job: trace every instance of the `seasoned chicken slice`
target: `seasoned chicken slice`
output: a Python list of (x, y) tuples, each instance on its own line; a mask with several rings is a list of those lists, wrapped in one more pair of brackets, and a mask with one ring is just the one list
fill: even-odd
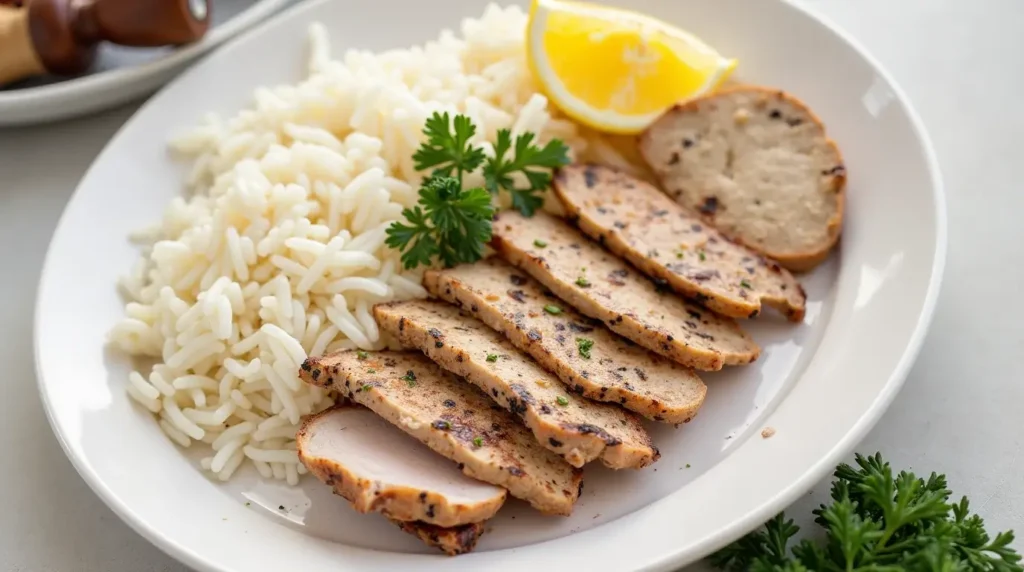
[(801, 286), (789, 271), (745, 247), (733, 242), (653, 186), (608, 167), (573, 165), (560, 170), (555, 178), (554, 189), (566, 210), (582, 231), (653, 278), (665, 280), (673, 289), (722, 315), (740, 318), (755, 317), (761, 310), (762, 303), (783, 312), (791, 321), (802, 321), (805, 311), (806, 298)]
[(510, 414), (496, 405), (476, 387), (445, 372), (419, 352), (364, 352), (342, 351), (322, 357), (310, 357), (301, 365), (300, 376), (305, 382), (338, 391), (344, 396), (370, 409), (441, 455), (458, 463), (463, 472), (473, 478), (506, 488), (513, 496), (525, 500), (540, 511), (551, 514), (569, 515), (582, 487), (582, 473), (545, 448)]
[(561, 298), (584, 314), (602, 320), (613, 331), (649, 349), (687, 366), (702, 370), (719, 370), (724, 366), (750, 363), (758, 357), (760, 348), (732, 319), (719, 317), (670, 293), (659, 292), (650, 280), (561, 220), (540, 211), (529, 219), (514, 211), (504, 211), (495, 218), (492, 244), (502, 257), (531, 275)]
[[(706, 393), (706, 386), (693, 371), (654, 354), (614, 334), (599, 322), (585, 317), (552, 295), (533, 279), (499, 259), (494, 258), (441, 271), (431, 270), (424, 275), (424, 285), (432, 294), (459, 306), (504, 335), (517, 347), (534, 357), (543, 367), (552, 372), (572, 391), (594, 400), (617, 403), (650, 419), (672, 423), (682, 423), (690, 420), (702, 404)], [(700, 320), (711, 313), (702, 309)]]
[(449, 556), (464, 554), (472, 551), (485, 531), (485, 523), (473, 523), (450, 528), (446, 528), (420, 522), (412, 522), (389, 519), (404, 531), (417, 537), (425, 544), (439, 549)]
[(300, 461), (319, 479), (332, 487), (336, 493), (351, 502), (356, 511), (363, 513), (380, 512), (400, 521), (418, 521), (442, 527), (450, 527), (483, 521), (492, 517), (504, 503), (507, 491), (503, 488), (472, 479), (461, 472), (454, 463), (439, 457), (421, 443), (397, 430), (370, 410), (354, 405), (342, 405), (305, 418), (297, 435), (297, 448)]
[(423, 300), (377, 304), (373, 312), (381, 328), (404, 345), (421, 350), (436, 363), (476, 385), (501, 405), (520, 417), (542, 445), (562, 456), (573, 466), (580, 467), (599, 456), (604, 464), (614, 469), (643, 468), (660, 457), (649, 436), (635, 416), (615, 406), (596, 403), (567, 391), (557, 378), (518, 350), (503, 336), (475, 318), (462, 315), (456, 307), (443, 302)]

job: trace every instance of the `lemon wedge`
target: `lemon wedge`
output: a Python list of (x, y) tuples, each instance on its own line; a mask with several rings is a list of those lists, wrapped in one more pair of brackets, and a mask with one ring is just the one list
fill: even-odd
[(696, 36), (648, 16), (619, 9), (561, 0), (533, 0), (527, 30), (527, 57), (532, 72), (550, 99), (573, 119), (601, 131), (630, 135), (643, 130), (665, 110), (675, 104), (714, 90), (726, 79), (736, 66), (736, 60), (724, 57)]

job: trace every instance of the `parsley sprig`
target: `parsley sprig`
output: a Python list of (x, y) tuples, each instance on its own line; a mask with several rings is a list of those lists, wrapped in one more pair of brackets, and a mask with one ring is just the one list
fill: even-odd
[(463, 262), (474, 262), (482, 258), (484, 245), (491, 239), (494, 210), (489, 193), (482, 188), (464, 189), (456, 178), (440, 176), (427, 179), (419, 192), (420, 200), (418, 205), (403, 211), (406, 222), (394, 222), (387, 230), (386, 245), (396, 249), (404, 249), (401, 259), (405, 268), (410, 269), (420, 265), (430, 266), (436, 256), (446, 266), (453, 266)]
[(838, 572), (850, 570), (880, 572), (922, 571), (979, 572), (1022, 572), (1021, 557), (1010, 545), (1014, 538), (1012, 531), (1000, 533), (993, 538), (986, 532), (983, 520), (977, 515), (970, 515), (967, 498), (952, 504), (945, 476), (933, 473), (926, 480), (904, 471), (894, 477), (889, 465), (878, 454), (867, 457), (856, 455), (856, 467), (844, 464), (837, 467), (831, 492), (832, 503), (815, 510), (816, 523), (825, 529), (827, 536), (824, 546), (806, 539), (789, 548), (789, 543), (800, 529), (781, 513), (764, 525), (763, 529), (751, 533), (711, 557), (712, 564), (723, 570), (761, 572), (794, 572), (805, 571)]
[[(531, 216), (544, 203), (541, 194), (551, 183), (551, 169), (568, 164), (568, 147), (556, 138), (542, 146), (534, 144), (535, 134), (527, 132), (513, 138), (509, 129), (498, 130), (493, 156), (487, 156), (482, 147), (473, 146), (471, 139), (476, 135), (476, 127), (468, 117), (435, 112), (424, 124), (426, 140), (413, 155), (416, 170), (431, 170), (431, 175), (422, 182), (418, 205), (403, 210), (404, 222), (396, 222), (387, 229), (386, 245), (402, 251), (401, 261), (406, 269), (432, 265), (437, 258), (445, 267), (474, 262), (482, 258), (485, 244), (491, 239), (494, 210), (491, 196), (503, 190), (509, 193), (513, 206), (525, 216)], [(463, 188), (464, 176), (481, 168), (486, 187)], [(527, 184), (523, 187), (516, 186), (515, 173), (521, 173)]]
[(413, 155), (414, 165), (417, 170), (422, 171), (433, 169), (432, 177), (450, 177), (454, 171), (460, 184), (464, 174), (474, 171), (483, 163), (485, 156), (483, 149), (471, 145), (470, 140), (476, 133), (476, 127), (468, 117), (463, 115), (456, 115), (453, 123), (447, 112), (442, 114), (435, 112), (425, 123), (423, 132), (428, 138)]
[[(483, 170), (486, 188), (493, 194), (497, 194), (501, 188), (509, 192), (513, 207), (525, 216), (532, 216), (535, 211), (543, 205), (541, 193), (550, 186), (552, 169), (568, 164), (567, 146), (558, 139), (551, 140), (543, 148), (533, 144), (534, 133), (528, 132), (516, 136), (514, 144), (514, 155), (506, 157), (513, 144), (511, 130), (503, 129), (498, 131), (494, 149), (494, 157), (486, 160)], [(526, 178), (528, 185), (522, 188), (516, 187), (512, 175), (517, 172), (522, 173)]]

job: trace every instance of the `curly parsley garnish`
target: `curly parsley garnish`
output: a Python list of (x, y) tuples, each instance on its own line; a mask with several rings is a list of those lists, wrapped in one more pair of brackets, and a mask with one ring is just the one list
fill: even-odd
[[(540, 193), (547, 189), (551, 182), (551, 170), (569, 163), (568, 148), (561, 140), (553, 139), (541, 148), (533, 143), (535, 136), (531, 131), (517, 135), (514, 142), (514, 154), (508, 154), (513, 147), (511, 131), (506, 128), (498, 131), (494, 149), (494, 157), (486, 160), (483, 170), (487, 189), (496, 194), (500, 188), (509, 192), (512, 202), (512, 206), (525, 216), (530, 217), (544, 203)], [(516, 187), (512, 177), (513, 173), (521, 173), (529, 184), (525, 187)]]
[(894, 476), (888, 463), (878, 454), (867, 457), (856, 455), (857, 468), (843, 463), (837, 467), (831, 492), (832, 503), (815, 510), (816, 523), (826, 530), (825, 545), (806, 539), (788, 547), (800, 528), (781, 513), (765, 524), (763, 529), (751, 533), (710, 557), (711, 563), (720, 569), (734, 571), (807, 571), (838, 572), (850, 570), (883, 572), (913, 571), (1022, 572), (1021, 557), (1011, 546), (1015, 537), (1011, 531), (996, 534), (992, 539), (979, 515), (969, 515), (967, 498), (952, 503), (945, 476), (932, 473), (926, 481), (906, 471)]
[[(568, 163), (568, 146), (555, 138), (542, 147), (534, 144), (535, 134), (527, 132), (516, 136), (514, 142), (509, 130), (499, 130), (494, 147), (494, 157), (488, 157), (482, 148), (471, 143), (477, 128), (465, 115), (451, 116), (435, 112), (424, 124), (426, 140), (413, 155), (416, 170), (431, 170), (431, 175), (422, 182), (417, 205), (403, 210), (404, 221), (392, 224), (387, 230), (386, 245), (403, 252), (400, 260), (406, 269), (432, 265), (438, 260), (447, 267), (474, 262), (482, 258), (485, 244), (491, 240), (494, 209), (491, 195), (503, 190), (509, 193), (514, 207), (525, 216), (531, 216), (544, 202), (540, 194), (550, 185), (552, 169)], [(481, 167), (486, 187), (463, 188), (463, 176)], [(528, 182), (526, 187), (517, 187), (513, 175), (519, 173)]]
[(414, 165), (417, 170), (422, 171), (433, 168), (432, 177), (451, 177), (454, 171), (457, 180), (461, 183), (464, 174), (472, 172), (484, 162), (485, 156), (483, 149), (472, 145), (469, 140), (476, 134), (476, 127), (468, 117), (463, 115), (456, 115), (453, 123), (446, 111), (443, 115), (436, 112), (425, 121), (423, 132), (428, 138), (413, 155)]
[(439, 258), (444, 265), (449, 267), (462, 263), (474, 262), (482, 258), (485, 244), (491, 239), (492, 229), (491, 219), (494, 213), (490, 195), (483, 188), (463, 189), (458, 179), (442, 176), (428, 179), (420, 190), (420, 200), (418, 205), (403, 211), (406, 223), (396, 222), (387, 229), (387, 245), (396, 249), (405, 249), (401, 257), (404, 267), (410, 269), (420, 265), (431, 265), (435, 258)]

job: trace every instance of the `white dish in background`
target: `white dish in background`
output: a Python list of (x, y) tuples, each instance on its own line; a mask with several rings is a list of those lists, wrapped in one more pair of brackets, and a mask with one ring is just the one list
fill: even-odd
[(67, 78), (44, 76), (29, 78), (15, 85), (0, 88), (0, 127), (42, 123), (66, 119), (113, 107), (150, 93), (168, 81), (198, 57), (242, 31), (251, 27), (290, 2), (292, 0), (211, 0), (212, 25), (200, 42), (178, 48), (129, 48), (107, 44), (101, 46), (93, 69), (79, 77)]
[[(766, 316), (748, 327), (764, 351), (755, 365), (707, 375), (708, 400), (695, 421), (681, 428), (648, 425), (663, 456), (651, 469), (615, 472), (588, 465), (585, 491), (571, 518), (541, 517), (517, 501), (507, 503), (474, 553), (453, 558), (437, 555), (377, 516), (357, 515), (325, 486), (307, 477), (298, 488), (261, 482), (252, 470), (224, 485), (210, 481), (124, 393), (129, 361), (105, 349), (107, 333), (124, 311), (114, 285), (137, 259), (127, 234), (159, 218), (168, 200), (182, 192), (183, 167), (170, 161), (165, 147), (168, 136), (196, 123), (207, 110), (229, 115), (248, 103), (255, 86), (298, 81), (304, 74), (307, 27), (322, 21), (332, 37), (334, 56), (350, 46), (376, 50), (422, 43), (484, 8), (474, 0), (439, 0), (432, 2), (314, 0), (254, 29), (195, 66), (147, 103), (108, 145), (79, 186), (54, 235), (40, 287), (35, 336), (41, 395), (55, 432), (79, 472), (103, 500), (140, 533), (189, 566), (208, 571), (292, 569), (435, 570), (517, 569), (542, 562), (559, 570), (582, 566), (589, 570), (668, 569), (696, 560), (758, 525), (804, 493), (858, 443), (892, 401), (921, 344), (938, 294), (945, 252), (945, 213), (939, 173), (925, 132), (906, 100), (874, 61), (839, 32), (791, 4), (777, 0), (620, 0), (616, 2), (685, 26), (739, 61), (741, 80), (781, 87), (804, 99), (823, 119), (842, 149), (850, 175), (845, 233), (837, 256), (802, 280), (809, 295), (807, 320), (797, 328)], [(770, 439), (760, 435), (767, 426), (776, 431)]]

